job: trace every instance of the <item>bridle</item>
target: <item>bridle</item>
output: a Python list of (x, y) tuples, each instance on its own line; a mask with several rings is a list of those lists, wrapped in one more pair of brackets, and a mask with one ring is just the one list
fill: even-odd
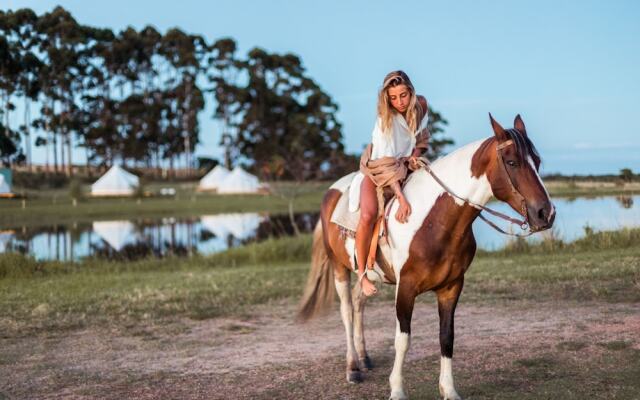
[[(471, 201), (458, 195), (451, 190), (447, 186), (431, 169), (429, 160), (424, 157), (417, 157), (418, 164), (427, 171), (444, 190), (452, 196), (481, 211), (478, 216), (487, 224), (499, 232), (507, 235), (519, 237), (526, 237), (536, 232), (530, 225), (528, 221), (528, 215), (526, 209), (526, 200), (513, 184), (511, 176), (508, 170), (504, 164), (502, 150), (508, 146), (515, 145), (513, 137), (514, 133), (511, 129), (506, 131), (511, 137), (510, 139), (497, 145), (496, 148), (498, 163), (505, 172), (507, 176), (511, 191), (519, 199), (521, 206), (521, 214), (524, 218), (524, 220), (514, 218), (485, 206)], [(482, 213), (482, 210), (518, 226), (523, 230), (528, 230), (527, 234), (520, 234), (507, 232), (485, 217)]]

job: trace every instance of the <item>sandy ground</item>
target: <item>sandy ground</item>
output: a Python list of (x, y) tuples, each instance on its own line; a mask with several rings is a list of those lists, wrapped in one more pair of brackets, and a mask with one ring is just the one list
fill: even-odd
[[(351, 386), (344, 381), (345, 346), (344, 331), (337, 311), (326, 317), (301, 325), (293, 322), (294, 305), (285, 303), (254, 308), (252, 317), (177, 322), (116, 329), (92, 329), (19, 338), (0, 338), (3, 353), (0, 365), (0, 399), (65, 398), (225, 399), (230, 398), (384, 398), (387, 394), (387, 379), (393, 359), (394, 311), (392, 303), (382, 301), (367, 306), (365, 321), (367, 346), (377, 368), (366, 374), (365, 383)], [(640, 350), (640, 306), (633, 304), (565, 304), (542, 302), (481, 306), (461, 303), (457, 311), (454, 362), (454, 377), (467, 388), (484, 379), (481, 371), (494, 371), (517, 360), (548, 354), (563, 344), (581, 349), (575, 355), (577, 361), (603, 350), (598, 344), (624, 340), (633, 349)], [(437, 310), (427, 296), (415, 306), (412, 330), (412, 341), (406, 364), (409, 394), (417, 379), (432, 385), (436, 399), (439, 351)], [(456, 376), (459, 369), (463, 377)]]

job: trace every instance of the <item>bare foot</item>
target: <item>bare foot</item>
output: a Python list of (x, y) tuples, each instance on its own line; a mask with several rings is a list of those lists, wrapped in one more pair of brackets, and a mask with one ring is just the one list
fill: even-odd
[(375, 285), (370, 281), (366, 275), (364, 273), (360, 280), (360, 284), (362, 285), (362, 288), (364, 295), (368, 297), (376, 294), (377, 293), (377, 289)]

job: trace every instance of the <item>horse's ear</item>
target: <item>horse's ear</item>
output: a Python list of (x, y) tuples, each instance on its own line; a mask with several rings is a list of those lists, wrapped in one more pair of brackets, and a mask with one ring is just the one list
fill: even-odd
[(515, 118), (514, 123), (514, 128), (524, 135), (527, 136), (525, 125), (519, 113)]
[(496, 121), (494, 119), (491, 114), (490, 112), (489, 115), (493, 130), (495, 135), (499, 142), (502, 142), (508, 140), (508, 136), (502, 126)]

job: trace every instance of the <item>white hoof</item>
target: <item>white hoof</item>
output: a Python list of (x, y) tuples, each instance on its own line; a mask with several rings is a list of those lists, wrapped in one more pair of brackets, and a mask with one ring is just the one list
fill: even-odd
[(390, 400), (404, 400), (408, 399), (408, 398), (404, 392), (403, 390), (395, 390), (397, 391), (392, 391), (391, 395), (389, 399)]
[(448, 390), (444, 390), (444, 389), (441, 384), (440, 386), (439, 384), (439, 390), (440, 394), (443, 398), (443, 400), (462, 400), (462, 398), (457, 394), (456, 390), (452, 388)]

